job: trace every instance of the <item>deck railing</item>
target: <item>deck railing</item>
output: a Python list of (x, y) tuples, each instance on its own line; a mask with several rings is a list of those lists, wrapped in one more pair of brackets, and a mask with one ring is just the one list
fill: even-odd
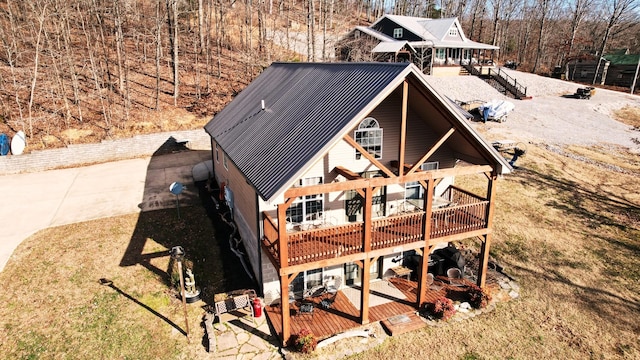
[[(287, 266), (307, 263), (359, 253), (364, 251), (364, 223), (358, 222), (341, 225), (317, 228), (287, 233), (288, 264), (280, 266)], [(467, 191), (451, 186), (442, 196), (450, 201), (450, 206), (432, 210), (430, 240), (482, 229), (487, 227), (487, 220), (486, 216), (489, 202)], [(424, 221), (425, 213), (420, 211), (375, 219), (371, 223), (371, 250), (376, 250), (395, 247), (424, 239)], [(264, 214), (263, 226), (264, 230), (263, 244), (275, 261), (279, 262), (279, 242), (277, 225), (269, 215)]]

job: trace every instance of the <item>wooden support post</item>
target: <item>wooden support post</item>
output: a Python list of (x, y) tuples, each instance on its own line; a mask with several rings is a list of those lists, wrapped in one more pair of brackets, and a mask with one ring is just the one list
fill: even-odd
[(484, 288), (486, 281), (486, 274), (488, 266), (489, 251), (490, 247), (491, 235), (486, 233), (482, 242), (480, 254), (480, 262), (478, 271), (477, 284), (479, 287)]
[(404, 175), (405, 148), (406, 138), (406, 126), (407, 114), (408, 92), (408, 82), (405, 80), (403, 84), (402, 107), (400, 135), (399, 150), (399, 157), (398, 176), (403, 177)]
[(429, 244), (431, 227), (432, 209), (433, 198), (435, 183), (433, 180), (429, 180), (423, 195), (423, 203), (425, 204), (425, 208), (423, 222), (423, 238), (425, 245), (423, 248), (423, 253), (420, 271), (418, 275), (417, 305), (418, 309), (426, 300), (428, 264), (428, 259), (430, 252)]
[(289, 205), (286, 203), (282, 204), (278, 204), (278, 243), (279, 257), (280, 267), (283, 268), (288, 266), (288, 243), (286, 227), (286, 212)]
[(369, 303), (370, 281), (370, 270), (371, 260), (368, 256), (363, 260), (362, 275), (361, 298), (361, 314), (360, 320), (361, 324), (365, 325), (369, 323)]
[[(281, 293), (281, 298), (280, 302), (281, 304), (282, 334), (282, 341), (283, 347), (286, 347), (289, 340), (291, 336), (290, 325), (290, 317), (289, 294), (289, 286), (291, 277), (287, 275), (280, 275)], [(298, 274), (294, 274), (294, 276)]]
[[(290, 200), (278, 205), (278, 244), (280, 269), (288, 266), (288, 242), (286, 228), (286, 212), (293, 199), (288, 199)], [(281, 291), (282, 342), (285, 347), (291, 335), (290, 330), (289, 295), (289, 289), (290, 277), (286, 275), (280, 275)]]
[[(481, 246), (480, 263), (478, 271), (477, 284), (480, 288), (485, 288), (486, 278), (491, 239), (491, 233), (490, 233), (483, 236), (484, 238)], [(487, 197), (489, 204), (487, 211), (487, 230), (492, 228), (495, 201), (492, 197), (495, 193), (497, 176), (493, 174), (489, 177), (489, 181), (487, 191)]]
[(365, 253), (371, 251), (372, 220), (372, 216), (373, 190), (371, 187), (364, 188), (365, 196), (363, 207), (363, 218), (364, 222), (363, 237), (363, 247)]

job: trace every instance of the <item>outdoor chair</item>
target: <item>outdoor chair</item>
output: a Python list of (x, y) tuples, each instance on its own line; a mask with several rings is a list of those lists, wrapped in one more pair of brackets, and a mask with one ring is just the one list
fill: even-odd
[(313, 318), (314, 308), (314, 304), (311, 302), (304, 302), (300, 304), (297, 315), (300, 316), (310, 316), (312, 320)]
[(333, 276), (328, 276), (330, 277), (327, 277), (323, 285), (326, 292), (332, 294), (336, 294), (340, 286), (341, 279), (342, 278)]
[(443, 286), (435, 285), (435, 279), (433, 274), (432, 273), (428, 273), (427, 276), (427, 285), (431, 291), (432, 290), (437, 291), (441, 289), (442, 287)]
[(340, 287), (341, 279), (340, 277), (330, 276), (325, 279), (324, 285), (324, 289), (326, 293), (330, 295), (329, 297), (325, 298), (320, 301), (320, 306), (326, 310), (330, 309), (335, 301), (339, 287)]
[(463, 279), (462, 272), (457, 268), (451, 268), (447, 270), (447, 276), (449, 280), (450, 285), (457, 286), (463, 286), (462, 277)]

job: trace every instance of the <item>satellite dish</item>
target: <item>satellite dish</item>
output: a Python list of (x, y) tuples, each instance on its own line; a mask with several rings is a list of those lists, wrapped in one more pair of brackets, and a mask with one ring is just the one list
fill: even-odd
[(184, 190), (184, 186), (181, 183), (177, 182), (173, 182), (170, 186), (169, 189), (172, 194), (177, 195), (182, 194), (180, 193)]

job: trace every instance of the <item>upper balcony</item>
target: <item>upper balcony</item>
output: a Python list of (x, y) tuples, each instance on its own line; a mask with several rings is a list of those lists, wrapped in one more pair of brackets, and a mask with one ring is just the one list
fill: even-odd
[[(487, 232), (489, 200), (451, 185), (442, 196), (432, 200), (429, 211), (419, 203), (412, 206), (412, 210), (371, 220), (369, 229), (363, 221), (339, 225), (320, 222), (287, 232), (279, 232), (277, 222), (264, 212), (263, 217), (264, 236), (262, 240), (263, 246), (276, 266), (280, 268), (317, 262), (347, 257), (351, 258), (364, 252), (391, 253), (400, 247), (416, 248), (443, 242), (479, 235)], [(281, 243), (287, 243), (286, 258), (281, 255)], [(430, 213), (429, 221), (425, 222), (426, 216)], [(278, 234), (284, 234), (284, 239), (280, 239)], [(282, 264), (280, 259), (286, 259), (286, 264)]]

